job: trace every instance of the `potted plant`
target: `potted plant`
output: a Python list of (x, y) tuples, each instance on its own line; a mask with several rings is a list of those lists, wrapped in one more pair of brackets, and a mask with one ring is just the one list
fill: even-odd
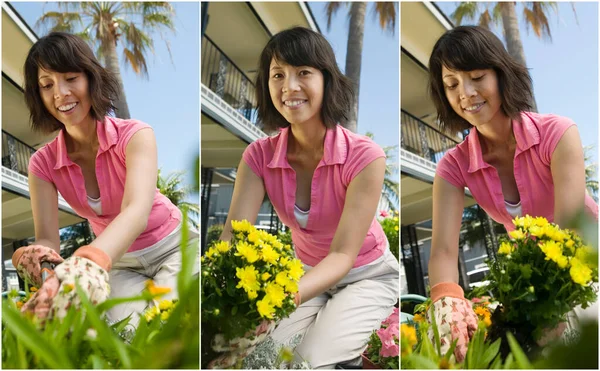
[(399, 369), (399, 308), (394, 308), (390, 316), (381, 323), (381, 327), (372, 333), (365, 351), (362, 355), (363, 363), (363, 369)]

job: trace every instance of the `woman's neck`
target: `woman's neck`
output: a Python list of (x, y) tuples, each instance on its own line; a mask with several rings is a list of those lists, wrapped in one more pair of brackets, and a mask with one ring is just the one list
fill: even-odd
[(324, 141), (327, 128), (322, 122), (318, 121), (308, 122), (300, 124), (294, 124), (290, 125), (290, 133), (288, 141), (288, 153), (323, 153)]
[(97, 122), (93, 118), (89, 117), (78, 125), (65, 126), (65, 137), (68, 153), (78, 152), (85, 150), (97, 148), (98, 144), (97, 129)]
[(515, 142), (512, 125), (512, 119), (499, 112), (491, 121), (485, 124), (477, 126), (477, 131), (480, 138), (481, 145), (484, 152), (491, 151), (496, 148), (501, 148), (509, 146)]

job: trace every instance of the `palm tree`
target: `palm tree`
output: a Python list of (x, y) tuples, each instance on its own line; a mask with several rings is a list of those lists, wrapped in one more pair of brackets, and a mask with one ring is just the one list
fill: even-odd
[(170, 44), (164, 37), (164, 32), (168, 30), (175, 32), (173, 20), (175, 13), (171, 4), (164, 2), (58, 2), (59, 11), (50, 11), (43, 14), (36, 23), (36, 29), (45, 26), (51, 31), (59, 31), (72, 33), (84, 38), (96, 51), (97, 57), (104, 62), (105, 67), (114, 74), (119, 84), (117, 100), (114, 102), (118, 117), (128, 119), (130, 115), (126, 99), (123, 82), (120, 71), (117, 50), (119, 43), (123, 50), (123, 59), (126, 67), (131, 66), (135, 73), (144, 77), (148, 77), (147, 62), (146, 58), (149, 52), (154, 53), (154, 43), (150, 32), (158, 32), (166, 43), (170, 53)]
[[(525, 66), (527, 66), (523, 47), (520, 36), (517, 11), (517, 4), (522, 5), (522, 14), (527, 30), (532, 29), (537, 37), (544, 40), (551, 41), (552, 37), (548, 16), (551, 11), (558, 12), (557, 2), (488, 2), (484, 3), (472, 2), (461, 2), (451, 16), (458, 25), (462, 24), (463, 20), (477, 20), (477, 24), (491, 30), (494, 25), (502, 25), (503, 31), (508, 53), (520, 63)], [(535, 99), (533, 99), (533, 110), (537, 111)], [(576, 13), (573, 3), (572, 8), (576, 18)]]
[(599, 186), (598, 181), (596, 175), (597, 167), (597, 163), (592, 162), (592, 152), (594, 148), (594, 145), (589, 145), (584, 147), (584, 154), (585, 170), (586, 188), (593, 199), (598, 203), (598, 194)]
[[(395, 153), (398, 149), (398, 145), (391, 146), (386, 146), (382, 148), (386, 156), (386, 164), (384, 181), (383, 185), (382, 194), (387, 200), (389, 205), (392, 210), (396, 211), (399, 203), (399, 183), (394, 180), (395, 175), (397, 177), (398, 164), (395, 160)], [(365, 135), (374, 141), (374, 134), (368, 131)]]
[[(358, 105), (363, 44), (365, 19), (367, 4), (366, 2), (329, 2), (326, 7), (327, 21), (327, 28), (329, 31), (331, 24), (331, 19), (343, 4), (349, 7), (348, 15), (350, 19), (345, 70), (345, 74), (351, 79), (355, 86), (356, 93), (348, 121), (345, 126), (353, 132), (357, 132)], [(380, 27), (391, 34), (395, 34), (396, 21), (398, 6), (398, 2), (373, 2), (373, 11), (378, 18)]]
[(190, 195), (194, 189), (194, 186), (181, 186), (183, 175), (186, 173), (182, 171), (170, 173), (167, 177), (161, 177), (161, 171), (159, 168), (157, 179), (157, 187), (161, 194), (165, 196), (175, 205), (179, 207), (182, 211), (188, 213), (189, 219), (195, 229), (198, 230), (198, 220), (200, 213), (200, 208), (199, 204), (185, 201), (186, 197)]

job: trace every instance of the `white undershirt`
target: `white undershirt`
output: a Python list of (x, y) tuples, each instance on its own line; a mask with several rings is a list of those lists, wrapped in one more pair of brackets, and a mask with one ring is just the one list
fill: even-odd
[(521, 201), (520, 201), (516, 204), (512, 204), (508, 202), (506, 200), (504, 201), (507, 211), (513, 218), (522, 216), (522, 212)]
[(306, 228), (307, 223), (308, 219), (309, 211), (305, 211), (300, 209), (298, 206), (294, 205), (294, 215), (297, 221), (302, 228)]
[(89, 205), (96, 214), (97, 215), (101, 215), (102, 213), (101, 200), (99, 196), (97, 199), (95, 199), (89, 196), (87, 196), (87, 200)]

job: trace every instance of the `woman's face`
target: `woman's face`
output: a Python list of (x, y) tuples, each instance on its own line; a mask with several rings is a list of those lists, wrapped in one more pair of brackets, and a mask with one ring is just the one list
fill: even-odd
[(315, 68), (307, 66), (294, 66), (272, 59), (269, 69), (269, 89), (271, 98), (275, 107), (282, 116), (291, 124), (300, 124), (315, 119), (321, 119), (321, 109), (323, 101), (324, 89), (324, 80), (322, 72)]
[(471, 125), (476, 126), (490, 122), (498, 113), (502, 113), (501, 107), (502, 101), (500, 94), (497, 75), (494, 69), (487, 69), (468, 71), (453, 71), (444, 66), (442, 68), (442, 77), (446, 96), (451, 106), (458, 115), (468, 121)]
[(38, 77), (39, 91), (44, 105), (50, 114), (66, 126), (69, 126), (81, 124), (90, 115), (91, 101), (89, 91), (87, 75), (83, 72), (73, 72), (61, 73), (38, 68)]

